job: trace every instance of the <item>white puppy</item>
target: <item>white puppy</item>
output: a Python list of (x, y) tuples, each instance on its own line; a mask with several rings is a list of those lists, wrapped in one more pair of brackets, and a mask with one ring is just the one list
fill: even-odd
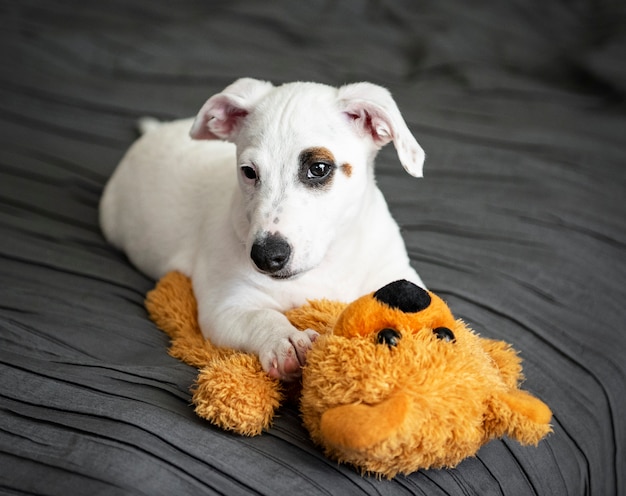
[(130, 148), (107, 185), (101, 203), (101, 225), (107, 240), (125, 252), (138, 268), (155, 279), (174, 269), (191, 277), (198, 302), (199, 321), (203, 334), (215, 344), (257, 354), (266, 372), (287, 381), (297, 378), (316, 333), (296, 331), (281, 312), (316, 297), (348, 301), (397, 279), (407, 279), (424, 286), (410, 264), (403, 241), (374, 178), (374, 159), (380, 147), (393, 140), (401, 164), (412, 176), (421, 176), (425, 153), (412, 136), (387, 89), (368, 83), (351, 84), (338, 88), (312, 83), (292, 83), (279, 86), (253, 79), (240, 79), (206, 102), (195, 119), (155, 125)]

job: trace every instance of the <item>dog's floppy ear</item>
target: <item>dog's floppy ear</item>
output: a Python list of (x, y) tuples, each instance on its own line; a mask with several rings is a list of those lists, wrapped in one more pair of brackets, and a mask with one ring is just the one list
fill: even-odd
[(396, 104), (388, 90), (375, 84), (362, 82), (343, 86), (338, 89), (339, 102), (341, 110), (350, 117), (361, 132), (371, 137), (376, 147), (380, 148), (389, 142), (393, 140), (400, 162), (408, 173), (416, 177), (421, 177), (425, 155), (424, 151), (414, 138), (407, 126)]
[(235, 138), (239, 131), (243, 120), (248, 114), (258, 100), (272, 89), (273, 85), (269, 82), (248, 78), (241, 78), (225, 88), (222, 92), (210, 97), (200, 110), (190, 130), (190, 136), (194, 139), (221, 139), (231, 141)]

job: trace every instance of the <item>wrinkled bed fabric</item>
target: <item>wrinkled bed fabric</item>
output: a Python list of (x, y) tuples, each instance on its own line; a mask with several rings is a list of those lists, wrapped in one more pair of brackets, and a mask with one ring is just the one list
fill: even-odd
[[(608, 0), (572, 2), (466, 2), (461, 0), (308, 2), (116, 0), (108, 2), (0, 0), (0, 150), (0, 492), (11, 494), (244, 494), (613, 495), (626, 494), (626, 334), (624, 327), (626, 292), (626, 118), (626, 37), (622, 2)], [(242, 75), (282, 82), (308, 79), (336, 85), (365, 79), (390, 88), (409, 125), (428, 154), (424, 180), (410, 179), (402, 170), (390, 146), (378, 158), (378, 180), (402, 229), (414, 264), (430, 288), (444, 296), (453, 311), (483, 335), (512, 342), (525, 360), (526, 387), (554, 409), (554, 433), (537, 447), (522, 447), (508, 439), (493, 441), (453, 470), (429, 470), (383, 482), (327, 460), (308, 438), (295, 407), (284, 407), (271, 430), (257, 438), (244, 438), (222, 432), (196, 417), (189, 403), (194, 371), (166, 354), (167, 339), (146, 317), (142, 299), (153, 284), (103, 241), (97, 222), (97, 206), (102, 187), (136, 134), (134, 123), (143, 114), (166, 119), (193, 115), (206, 98)]]

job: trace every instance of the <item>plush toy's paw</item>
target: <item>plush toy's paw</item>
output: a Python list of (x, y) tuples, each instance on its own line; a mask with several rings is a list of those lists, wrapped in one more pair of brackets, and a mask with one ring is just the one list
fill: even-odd
[(259, 358), (263, 367), (271, 378), (289, 382), (295, 381), (301, 376), (302, 368), (306, 362), (306, 356), (312, 345), (319, 335), (316, 331), (309, 329), (302, 331), (295, 330), (289, 331), (266, 345), (260, 350)]
[(215, 360), (200, 370), (193, 393), (193, 402), (196, 407), (196, 413), (219, 427), (244, 435), (252, 436), (260, 434), (270, 426), (275, 411), (284, 399), (277, 380), (271, 379), (263, 369), (255, 356), (243, 353), (234, 353), (229, 356)]

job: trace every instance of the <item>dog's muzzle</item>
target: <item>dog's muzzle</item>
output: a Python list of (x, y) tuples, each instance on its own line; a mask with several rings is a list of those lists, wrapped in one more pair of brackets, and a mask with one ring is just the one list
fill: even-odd
[(256, 240), (253, 245), (251, 251), (251, 258), (259, 270), (265, 273), (273, 275), (278, 273), (285, 268), (290, 258), (292, 252), (291, 247), (284, 237), (278, 234), (269, 234)]

